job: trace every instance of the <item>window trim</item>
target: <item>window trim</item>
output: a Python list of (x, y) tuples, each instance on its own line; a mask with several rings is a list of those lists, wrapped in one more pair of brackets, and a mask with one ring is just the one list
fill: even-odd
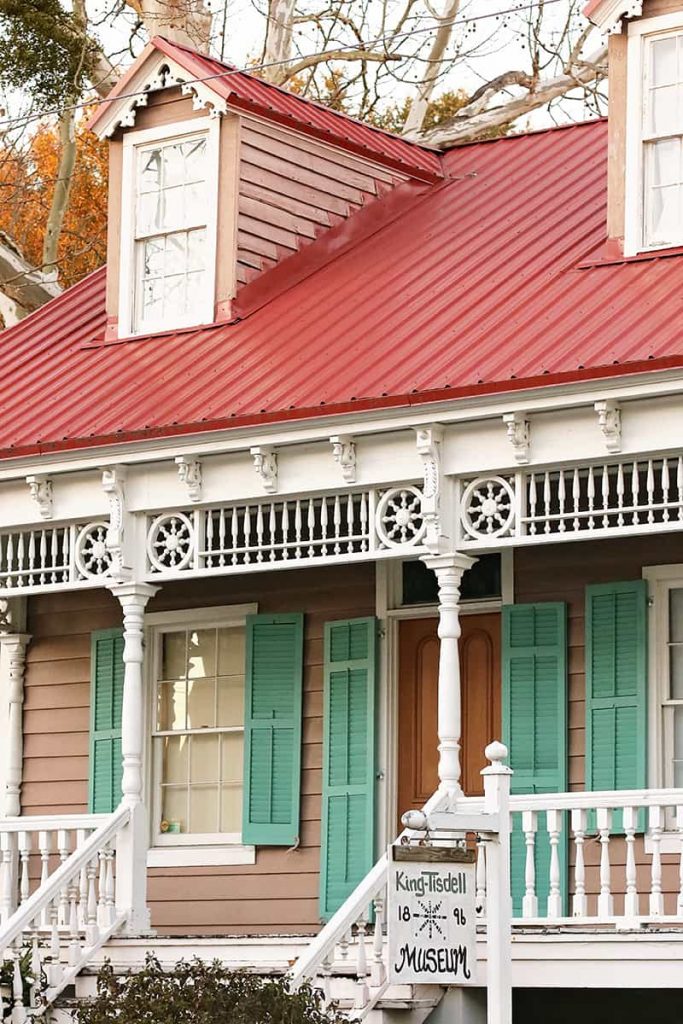
[(650, 252), (664, 251), (683, 245), (683, 236), (676, 241), (657, 245), (645, 245), (646, 228), (644, 134), (643, 114), (644, 110), (646, 66), (645, 60), (648, 40), (656, 36), (664, 36), (683, 31), (683, 13), (675, 13), (628, 23), (626, 103), (626, 140), (624, 198), (624, 256), (628, 257)]
[(256, 863), (256, 847), (242, 843), (240, 833), (210, 833), (195, 837), (189, 834), (160, 836), (153, 825), (160, 815), (160, 792), (155, 783), (153, 735), (159, 644), (158, 638), (166, 631), (195, 628), (216, 628), (246, 626), (247, 615), (258, 614), (258, 603), (246, 603), (238, 605), (210, 606), (145, 614), (144, 622), (146, 645), (149, 656), (146, 660), (148, 683), (147, 719), (145, 734), (147, 753), (145, 758), (147, 805), (150, 809), (148, 867), (181, 866), (213, 866)]
[(643, 566), (642, 576), (648, 583), (650, 617), (648, 624), (648, 676), (649, 680), (648, 737), (648, 770), (649, 784), (654, 788), (673, 788), (673, 779), (667, 779), (666, 756), (662, 709), (668, 700), (668, 593), (676, 585), (683, 587), (683, 563)]
[[(132, 337), (212, 323), (214, 319), (217, 253), (218, 203), (218, 188), (220, 156), (220, 119), (203, 117), (151, 128), (128, 132), (123, 139), (120, 222), (121, 228), (119, 269), (118, 322), (118, 337)], [(138, 292), (135, 226), (136, 204), (136, 156), (139, 148), (154, 143), (170, 143), (194, 135), (207, 135), (206, 161), (207, 218), (206, 231), (206, 249), (208, 255), (206, 293), (201, 302), (193, 304), (196, 315), (171, 323), (155, 326), (153, 331), (136, 323), (136, 304)]]

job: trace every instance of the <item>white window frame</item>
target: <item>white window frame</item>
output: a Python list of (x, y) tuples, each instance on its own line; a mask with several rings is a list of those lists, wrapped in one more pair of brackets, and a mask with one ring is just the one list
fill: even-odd
[(197, 608), (145, 614), (145, 629), (148, 677), (148, 694), (146, 740), (147, 747), (146, 774), (147, 805), (150, 809), (150, 845), (147, 861), (148, 867), (233, 865), (238, 864), (254, 864), (256, 860), (256, 848), (242, 843), (240, 834), (230, 833), (197, 834), (158, 834), (155, 825), (161, 815), (161, 796), (155, 774), (153, 736), (156, 710), (155, 705), (160, 649), (160, 639), (163, 633), (177, 629), (201, 629), (245, 627), (247, 615), (258, 613), (258, 604), (246, 604)]
[(123, 139), (120, 222), (121, 226), (118, 310), (118, 337), (125, 337), (150, 334), (150, 330), (137, 324), (137, 301), (138, 291), (135, 227), (137, 182), (137, 152), (140, 147), (156, 143), (165, 144), (192, 136), (206, 135), (206, 180), (207, 214), (206, 237), (207, 263), (206, 281), (203, 295), (198, 296), (191, 314), (180, 320), (154, 326), (154, 333), (211, 323), (214, 319), (216, 276), (220, 132), (220, 119), (208, 117), (188, 120), (154, 128), (128, 132)]
[(628, 23), (626, 122), (625, 198), (624, 255), (629, 256), (683, 246), (683, 237), (676, 241), (658, 245), (645, 245), (645, 146), (643, 134), (647, 51), (649, 41), (652, 37), (669, 35), (683, 30), (683, 13), (679, 12)]

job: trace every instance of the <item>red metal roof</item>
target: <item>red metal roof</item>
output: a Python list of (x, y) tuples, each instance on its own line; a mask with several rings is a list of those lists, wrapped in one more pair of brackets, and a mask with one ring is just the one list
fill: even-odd
[(303, 268), (294, 256), (270, 273), (278, 285), (245, 308), (238, 322), (103, 345), (105, 273), (99, 270), (3, 335), (0, 353), (0, 456), (307, 417), (372, 407), (417, 405), (431, 401), (683, 366), (683, 255), (665, 253), (629, 260), (604, 258), (607, 134), (604, 120), (592, 123), (460, 147), (442, 157), (447, 180), (397, 197), (394, 192), (351, 217), (336, 243), (323, 238), (309, 246)]
[(439, 154), (435, 151), (359, 121), (307, 99), (302, 98), (280, 87), (202, 54), (157, 36), (148, 45), (145, 51), (118, 82), (90, 121), (89, 126), (93, 131), (121, 94), (128, 97), (132, 79), (138, 74), (141, 65), (155, 49), (175, 60), (186, 72), (189, 80), (206, 80), (205, 85), (232, 106), (254, 112), (407, 173), (432, 181), (442, 176)]

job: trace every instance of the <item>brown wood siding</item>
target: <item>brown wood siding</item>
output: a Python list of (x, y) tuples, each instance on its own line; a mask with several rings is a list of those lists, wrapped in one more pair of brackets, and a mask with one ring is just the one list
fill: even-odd
[[(261, 612), (304, 611), (305, 617), (304, 686), (301, 823), (300, 846), (295, 850), (259, 848), (255, 865), (227, 867), (159, 868), (149, 870), (149, 897), (153, 926), (164, 934), (216, 934), (309, 933), (317, 929), (322, 755), (323, 626), (326, 621), (374, 614), (374, 569), (372, 564), (280, 572), (264, 575), (165, 584), (149, 606), (149, 612), (256, 602)], [(36, 596), (29, 601), (29, 630), (33, 637), (27, 656), (23, 809), (25, 814), (83, 812), (87, 807), (90, 656), (90, 630), (120, 625), (119, 606), (106, 590)]]
[[(590, 584), (617, 582), (642, 578), (643, 566), (683, 563), (683, 534), (676, 533), (666, 536), (636, 537), (627, 539), (550, 545), (516, 549), (514, 559), (514, 603), (565, 601), (568, 607), (569, 737), (569, 790), (578, 791), (584, 789), (585, 771), (585, 588)], [(589, 909), (595, 913), (595, 895), (599, 890), (599, 872), (600, 850), (598, 840), (593, 836), (585, 845), (587, 888), (593, 902)], [(610, 860), (618, 869), (614, 874), (617, 913), (622, 909), (625, 884), (625, 843), (617, 837), (610, 842)], [(662, 856), (666, 913), (673, 913), (679, 884), (677, 858)], [(638, 886), (641, 893), (648, 891), (651, 861), (639, 839), (636, 849), (638, 864)], [(570, 843), (570, 861), (573, 865), (573, 845)], [(648, 910), (643, 902), (641, 912)]]
[(318, 234), (346, 218), (355, 210), (402, 180), (400, 176), (310, 139), (305, 139), (274, 125), (242, 117), (238, 227), (237, 277), (240, 284), (248, 282), (313, 240)]

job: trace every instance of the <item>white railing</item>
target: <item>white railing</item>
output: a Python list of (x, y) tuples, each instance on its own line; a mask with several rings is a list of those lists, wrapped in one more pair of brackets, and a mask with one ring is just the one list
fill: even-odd
[(459, 478), (458, 482), (459, 534), (458, 543), (465, 547), (491, 545), (491, 541), (513, 543), (571, 539), (578, 535), (595, 537), (683, 528), (683, 454), (671, 457), (620, 459), (565, 468), (523, 469), (509, 475), (489, 475)]
[[(126, 913), (117, 908), (116, 877), (114, 862), (117, 839), (129, 821), (130, 810), (122, 804), (114, 814), (106, 816), (79, 816), (21, 821), (16, 819), (0, 823), (3, 856), (2, 869), (3, 910), (7, 912), (15, 901), (17, 907), (0, 924), (0, 962), (12, 962), (11, 1004), (13, 1024), (23, 1024), (30, 1016), (41, 1016), (114, 932), (125, 923)], [(28, 958), (31, 979), (28, 985), (22, 971), (22, 963)], [(35, 886), (31, 892), (33, 863), (38, 871)], [(44, 976), (48, 981), (44, 992), (39, 981)], [(0, 992), (0, 1021), (4, 1011)]]
[(290, 565), (329, 563), (360, 560), (408, 550), (419, 549), (426, 527), (422, 511), (422, 493), (417, 487), (408, 484), (382, 491), (373, 488), (314, 495), (304, 498), (265, 500), (248, 504), (234, 504), (166, 512), (149, 520), (147, 527), (147, 553), (148, 573), (152, 576), (189, 573), (193, 571), (225, 573)]
[(109, 574), (112, 558), (106, 547), (107, 521), (92, 522), (0, 531), (0, 591), (19, 590), (26, 591), (47, 589), (96, 581)]

